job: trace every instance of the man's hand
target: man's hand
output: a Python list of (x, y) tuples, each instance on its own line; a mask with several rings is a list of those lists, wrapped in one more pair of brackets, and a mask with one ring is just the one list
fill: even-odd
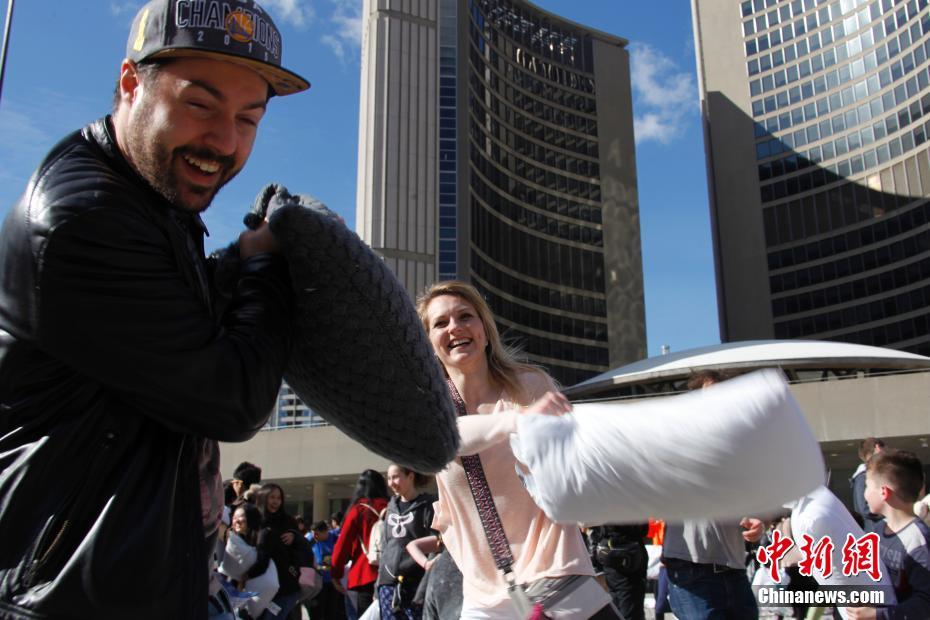
[(289, 547), (295, 540), (295, 536), (293, 532), (286, 532), (281, 535), (282, 542)]
[(858, 607), (854, 608), (846, 608), (846, 611), (848, 620), (875, 620), (877, 616), (876, 609), (871, 607)]
[(745, 531), (741, 533), (744, 540), (751, 543), (758, 542), (761, 538), (764, 531), (764, 526), (762, 521), (758, 519), (745, 517), (741, 520), (739, 524)]
[(261, 253), (277, 253), (279, 250), (279, 246), (266, 221), (254, 230), (247, 230), (241, 233), (239, 239), (239, 251), (241, 259), (246, 259)]
[(346, 595), (347, 593), (345, 588), (339, 580), (333, 579), (332, 584), (335, 590), (341, 594)]

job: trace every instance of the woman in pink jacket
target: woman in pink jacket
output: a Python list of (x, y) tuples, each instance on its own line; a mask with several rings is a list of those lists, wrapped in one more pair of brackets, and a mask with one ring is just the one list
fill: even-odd
[[(592, 579), (594, 572), (578, 526), (554, 524), (531, 499), (514, 470), (517, 462), (507, 439), (515, 432), (519, 415), (526, 413), (564, 414), (572, 409), (569, 402), (556, 388), (552, 379), (538, 367), (516, 361), (512, 352), (502, 345), (491, 311), (475, 288), (459, 281), (435, 283), (418, 299), (417, 309), (432, 345), (451, 382), (450, 391), (460, 407), (458, 426), (462, 442), (458, 455), (436, 478), (439, 495), (433, 525), (464, 576), (462, 619), (522, 619), (508, 596), (508, 578), (524, 586), (544, 578), (581, 576), (604, 595), (590, 597), (589, 608), (572, 617), (618, 618), (606, 594)], [(460, 457), (477, 454), (512, 557), (507, 578), (497, 567)]]

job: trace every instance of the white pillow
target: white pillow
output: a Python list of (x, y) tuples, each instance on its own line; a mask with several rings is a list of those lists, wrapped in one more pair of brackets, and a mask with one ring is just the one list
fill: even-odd
[(825, 478), (822, 454), (781, 372), (765, 369), (703, 389), (676, 396), (654, 398), (628, 403), (577, 404), (572, 414), (562, 416), (522, 415), (510, 443), (517, 459), (528, 467), (528, 475), (518, 471), (535, 503), (555, 522), (588, 524), (645, 522), (650, 516), (676, 522), (688, 519), (720, 519), (767, 514), (822, 484)]
[(245, 584), (245, 590), (257, 593), (251, 597), (246, 604), (249, 615), (253, 618), (258, 618), (270, 604), (274, 598), (279, 588), (279, 583), (277, 569), (273, 560), (269, 560), (268, 569), (261, 575), (248, 580)]
[(225, 553), (218, 569), (221, 573), (234, 580), (241, 581), (249, 569), (254, 565), (257, 560), (257, 552), (256, 548), (250, 545), (235, 532), (230, 531), (226, 544)]

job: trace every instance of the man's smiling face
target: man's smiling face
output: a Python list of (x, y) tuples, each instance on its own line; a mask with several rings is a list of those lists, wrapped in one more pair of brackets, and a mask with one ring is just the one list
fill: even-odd
[(219, 189), (236, 175), (248, 159), (267, 100), (268, 83), (255, 72), (234, 63), (206, 58), (184, 57), (167, 62), (152, 76), (142, 76), (134, 65), (125, 63), (121, 80), (122, 95), (120, 116), (126, 114), (117, 132), (122, 151), (142, 177), (170, 202), (185, 210), (199, 212), (206, 209)]

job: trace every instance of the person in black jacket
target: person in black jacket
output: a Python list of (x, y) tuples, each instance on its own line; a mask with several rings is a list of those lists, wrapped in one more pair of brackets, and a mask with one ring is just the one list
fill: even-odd
[(270, 605), (261, 616), (261, 620), (270, 620), (274, 618), (287, 618), (290, 612), (300, 600), (299, 569), (296, 560), (296, 544), (301, 540), (294, 517), (287, 513), (283, 506), (285, 497), (282, 487), (273, 483), (268, 483), (263, 485), (256, 495), (256, 506), (262, 516), (261, 528), (257, 539), (258, 559), (248, 573), (249, 578), (263, 574), (267, 568), (268, 559), (274, 560), (278, 575), (279, 589), (272, 602), (279, 609), (276, 613)]
[(431, 525), (434, 513), (433, 509), (434, 495), (417, 491), (429, 482), (429, 477), (397, 464), (391, 464), (387, 471), (387, 484), (395, 494), (389, 501), (384, 518), (378, 580), (378, 598), (382, 620), (401, 618), (408, 620), (419, 620), (422, 615), (422, 606), (412, 603), (418, 585), (424, 574), (424, 569), (411, 557), (406, 548), (411, 541), (432, 534)]
[(648, 523), (624, 525), (605, 525), (592, 528), (589, 534), (593, 565), (602, 569), (613, 602), (625, 620), (645, 620), (644, 604), (648, 558), (644, 542), (648, 529)]
[(293, 303), (286, 267), (267, 225), (242, 233), (238, 245), (241, 267), (226, 291), (213, 286), (213, 263), (204, 257), (202, 211), (247, 161), (270, 96), (294, 93), (309, 87), (305, 80), (281, 67), (281, 36), (270, 17), (252, 0), (235, 2), (152, 0), (136, 15), (119, 72), (112, 114), (70, 135), (50, 151), (7, 216), (0, 237), (0, 511), (0, 618), (207, 618), (210, 561), (223, 504), (217, 441), (246, 441), (262, 427), (277, 396), (288, 352), (287, 327)]

